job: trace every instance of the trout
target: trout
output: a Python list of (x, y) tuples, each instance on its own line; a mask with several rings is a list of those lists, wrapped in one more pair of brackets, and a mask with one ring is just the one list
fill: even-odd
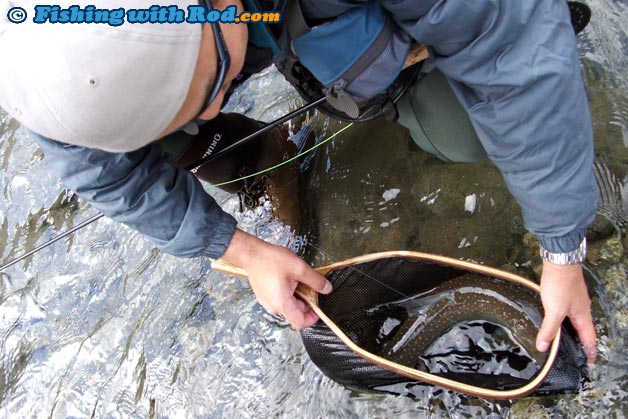
[(518, 343), (542, 366), (548, 354), (538, 352), (535, 347), (535, 338), (542, 321), (542, 304), (530, 291), (516, 284), (472, 273), (468, 273), (445, 282), (422, 296), (397, 302), (408, 310), (408, 316), (389, 339), (379, 353), (385, 358), (406, 366), (415, 367), (421, 354), (436, 340), (456, 325), (461, 323), (475, 320), (486, 321), (502, 326), (511, 331)]

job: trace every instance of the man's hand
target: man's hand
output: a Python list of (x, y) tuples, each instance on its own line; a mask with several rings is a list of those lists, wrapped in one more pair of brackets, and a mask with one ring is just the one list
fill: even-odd
[(541, 296), (545, 314), (544, 320), (537, 336), (536, 343), (537, 350), (545, 352), (558, 331), (565, 317), (569, 318), (577, 333), (579, 338), (585, 349), (587, 356), (587, 364), (594, 365), (597, 353), (596, 334), (591, 313), (591, 301), (589, 297), (587, 287), (585, 283), (581, 264), (565, 265), (559, 265), (544, 261), (541, 282)]
[(227, 261), (246, 270), (250, 284), (259, 303), (269, 312), (283, 315), (292, 326), (298, 329), (309, 327), (318, 321), (318, 317), (307, 304), (295, 297), (294, 292), (300, 281), (319, 293), (328, 294), (332, 289), (331, 283), (296, 255), (287, 249), (280, 246), (273, 245), (237, 229), (228, 248), (222, 258)]

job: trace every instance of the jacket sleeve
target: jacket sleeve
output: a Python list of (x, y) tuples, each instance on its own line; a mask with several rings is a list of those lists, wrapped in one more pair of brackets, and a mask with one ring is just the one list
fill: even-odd
[(502, 173), (509, 189), (521, 206), (527, 229), (538, 236), (543, 246), (551, 252), (566, 252), (577, 248), (596, 212), (598, 194), (592, 166), (594, 156), (591, 120), (577, 52), (575, 35), (570, 23), (570, 15), (565, 0), (537, 0), (522, 2), (509, 0), (444, 2), (433, 0), (382, 0), (382, 4), (390, 10), (399, 24), (417, 40), (430, 46), (434, 64), (445, 74), (457, 96), (469, 114), (478, 135), (489, 157)]
[(223, 211), (192, 174), (176, 167), (171, 157), (156, 143), (128, 153), (112, 153), (99, 150), (59, 143), (33, 133), (34, 137), (46, 156), (46, 160), (65, 185), (113, 220), (123, 223), (148, 237), (164, 252), (181, 257), (207, 256), (213, 258), (219, 258), (228, 246), (236, 226), (235, 219)]

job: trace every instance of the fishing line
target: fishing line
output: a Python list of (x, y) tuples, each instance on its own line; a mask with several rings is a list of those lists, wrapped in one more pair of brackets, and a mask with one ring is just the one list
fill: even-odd
[[(330, 141), (338, 135), (353, 126), (354, 122), (353, 121), (336, 132), (326, 139), (306, 150), (285, 161), (273, 166), (252, 174), (228, 181), (217, 184), (213, 184), (210, 186), (217, 187), (227, 185), (266, 173), (285, 165), (303, 156)], [(252, 134), (209, 157), (199, 160), (201, 165), (222, 155), (247, 140), (251, 139)], [(325, 97), (323, 97), (305, 107), (298, 109), (299, 113), (294, 112), (283, 117), (271, 124), (273, 127), (277, 125), (277, 121), (281, 121), (285, 122), (293, 117), (298, 115), (311, 107), (315, 104), (319, 104), (324, 101)], [(372, 106), (359, 117), (362, 118), (368, 117), (369, 113), (373, 112), (376, 107)], [(185, 170), (190, 170), (198, 167), (199, 163), (197, 162), (186, 166)], [(270, 125), (269, 125), (254, 133), (256, 137), (257, 133), (265, 132), (269, 129)]]
[(217, 152), (208, 156), (202, 158), (184, 167), (184, 169), (190, 171), (203, 165), (213, 160), (246, 143), (260, 135), (265, 133), (301, 114), (304, 113), (320, 104), (327, 99), (326, 97), (322, 97), (278, 119), (232, 144)]
[(298, 154), (291, 158), (271, 167), (262, 170), (252, 174), (228, 181), (216, 184), (209, 185), (213, 187), (218, 187), (241, 181), (262, 174), (269, 172), (290, 163), (303, 156), (311, 152), (317, 148), (325, 144), (335, 138), (335, 137), (354, 125), (354, 123), (351, 123), (337, 131), (326, 139), (306, 150)]
[[(351, 271), (356, 272), (362, 276), (372, 280), (386, 288), (396, 293), (404, 298), (410, 298), (410, 296), (406, 295), (400, 291), (386, 283), (360, 270), (353, 265), (350, 265), (345, 268)], [(322, 254), (330, 259), (334, 262), (341, 262), (340, 260), (335, 258), (328, 253), (324, 251), (318, 247), (310, 243), (310, 241), (306, 241), (306, 244), (318, 251)]]
[[(67, 231), (60, 234), (20, 256), (0, 266), (1, 271), (23, 260), (37, 252), (72, 234), (78, 230), (104, 217), (104, 213), (98, 213)], [(223, 154), (227, 149), (232, 150), (234, 146), (243, 144), (244, 140), (248, 141), (274, 127), (304, 112), (312, 107), (312, 103), (301, 108), (281, 118), (237, 142), (216, 154), (200, 160), (186, 167), (185, 170), (196, 167), (216, 158)], [(214, 187), (222, 186), (242, 180), (268, 172), (291, 162), (314, 150), (324, 144), (325, 144), (347, 129), (354, 125), (351, 123), (336, 132), (326, 139), (308, 149), (285, 161), (256, 173), (236, 179), (218, 184), (210, 185)], [(318, 99), (315, 104), (321, 103)]]
[[(390, 251), (361, 256), (314, 268), (319, 273), (335, 283), (334, 297), (324, 298), (321, 306), (318, 292), (300, 283), (295, 292), (323, 321), (301, 331), (307, 353), (314, 364), (333, 380), (352, 388), (388, 392), (380, 386), (402, 384), (407, 381), (399, 375), (418, 381), (446, 388), (477, 397), (499, 399), (510, 399), (527, 395), (536, 390), (545, 380), (553, 366), (557, 356), (562, 334), (557, 334), (552, 343), (550, 352), (532, 379), (503, 376), (497, 371), (497, 375), (481, 373), (479, 377), (474, 370), (462, 376), (455, 371), (444, 375), (438, 372), (434, 373), (417, 368), (414, 363), (413, 346), (421, 334), (408, 337), (406, 330), (410, 332), (415, 319), (396, 310), (397, 315), (389, 317), (383, 312), (371, 313), (371, 309), (393, 302), (394, 296), (374, 285), (372, 290), (355, 288), (357, 281), (363, 280), (363, 270), (377, 277), (381, 274), (400, 286), (411, 285), (410, 293), (423, 292), (432, 288), (433, 282), (416, 281), (421, 274), (436, 275), (444, 281), (459, 276), (460, 271), (505, 281), (513, 285), (526, 287), (537, 295), (535, 302), (542, 309), (538, 300), (539, 286), (531, 281), (508, 272), (443, 256), (410, 251)], [(221, 259), (212, 261), (212, 269), (219, 272), (244, 277), (248, 276), (246, 271)], [(406, 348), (393, 353), (379, 351), (385, 345), (400, 342)], [(451, 300), (446, 295), (441, 304), (449, 305), (451, 314), (460, 314), (451, 304)], [(579, 385), (580, 373), (567, 365), (566, 374), (576, 372), (575, 386)], [(550, 377), (550, 388), (556, 388), (556, 377)], [(478, 301), (483, 311), (491, 301)], [(373, 366), (378, 366), (396, 374), (392, 375)], [(441, 323), (433, 327), (447, 327), (447, 323)], [(354, 265), (364, 265), (357, 269), (350, 270)], [(440, 310), (440, 306), (434, 306), (434, 310)], [(474, 299), (470, 305), (477, 305)]]

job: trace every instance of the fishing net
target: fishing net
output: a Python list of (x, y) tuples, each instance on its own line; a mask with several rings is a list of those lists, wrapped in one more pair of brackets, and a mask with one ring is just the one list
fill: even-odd
[(585, 29), (589, 22), (591, 18), (591, 10), (586, 4), (578, 2), (572, 1), (568, 1), (569, 8), (571, 21), (575, 33), (578, 34)]
[[(470, 385), (497, 390), (509, 390), (523, 386), (537, 375), (547, 355), (538, 353), (534, 348), (534, 339), (542, 320), (542, 308), (538, 294), (524, 286), (492, 276), (437, 262), (403, 257), (387, 257), (335, 269), (326, 275), (335, 288), (330, 295), (319, 295), (319, 307), (351, 340), (366, 351), (422, 371)], [(418, 395), (425, 383), (413, 380), (367, 361), (346, 346), (334, 332), (321, 321), (302, 331), (303, 342), (311, 359), (323, 373), (338, 383), (354, 389), (410, 395)], [(571, 328), (564, 325), (556, 362), (535, 394), (575, 391), (586, 377), (585, 356)]]

